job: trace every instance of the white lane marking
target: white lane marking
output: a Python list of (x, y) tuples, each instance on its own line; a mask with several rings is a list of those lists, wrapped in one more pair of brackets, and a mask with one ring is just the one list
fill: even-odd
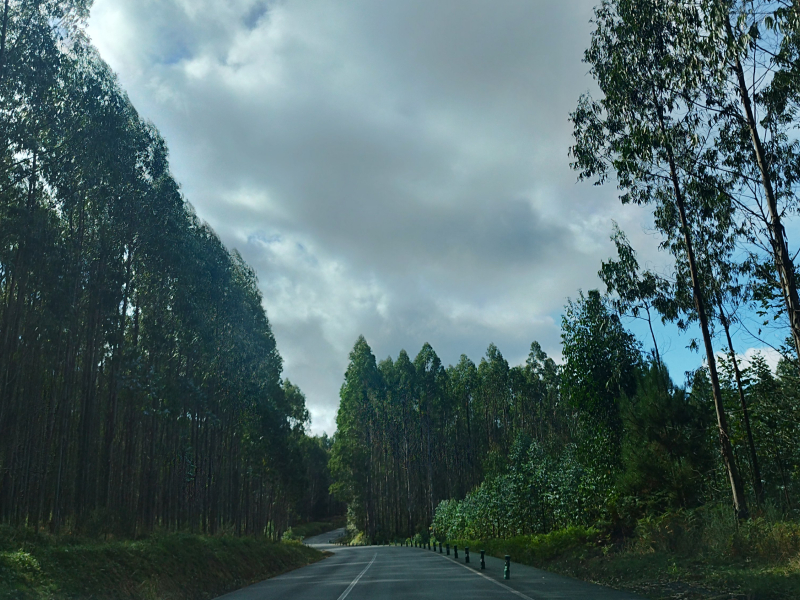
[(447, 559), (452, 562), (468, 570), (473, 573), (482, 577), (492, 582), (508, 591), (517, 596), (526, 600), (534, 600), (534, 599), (482, 573), (469, 567), (465, 564), (463, 564), (452, 559)]
[(344, 600), (348, 596), (350, 592), (369, 568), (374, 562), (377, 557), (377, 553), (376, 552), (372, 559), (357, 577), (353, 580), (345, 591), (339, 596), (338, 600)]

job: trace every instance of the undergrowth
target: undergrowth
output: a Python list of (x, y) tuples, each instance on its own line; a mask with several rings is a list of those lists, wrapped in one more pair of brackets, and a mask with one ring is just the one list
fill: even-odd
[(676, 599), (689, 600), (731, 599), (744, 600), (797, 600), (800, 596), (800, 524), (766, 512), (739, 525), (724, 508), (715, 507), (672, 512), (640, 519), (632, 535), (626, 538), (615, 538), (594, 528), (573, 527), (547, 534), (500, 539), (476, 540), (450, 540), (451, 544), (486, 550), (487, 554), (498, 557), (509, 554), (513, 561), (625, 590), (656, 600)]

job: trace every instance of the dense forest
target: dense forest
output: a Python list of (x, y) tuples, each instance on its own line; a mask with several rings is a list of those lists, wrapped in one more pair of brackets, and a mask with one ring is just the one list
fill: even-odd
[(227, 250), (209, 226), (198, 218), (170, 174), (166, 144), (153, 125), (141, 119), (111, 72), (83, 34), (90, 2), (83, 0), (5, 0), (1, 7), (0, 60), (0, 288), (0, 523), (67, 531), (137, 535), (158, 529), (265, 534), (277, 539), (293, 520), (322, 518), (339, 509), (329, 498), (327, 463), (331, 440), (306, 436), (308, 416), (302, 391), (281, 376), (282, 365), (254, 274), (237, 253)]
[[(527, 363), (511, 368), (493, 344), (477, 366), (464, 355), (457, 365), (445, 368), (429, 344), (412, 360), (405, 352), (378, 363), (363, 337), (354, 345), (343, 387), (331, 462), (335, 494), (348, 504), (351, 522), (373, 539), (412, 536), (477, 539), (546, 532), (575, 525), (604, 525), (605, 530), (624, 535), (645, 515), (706, 506), (730, 507), (731, 519), (742, 522), (768, 509), (795, 519), (800, 483), (800, 379), (800, 306), (796, 257), (788, 238), (797, 231), (800, 148), (797, 138), (800, 89), (800, 15), (794, 3), (771, 0), (688, 2), (681, 0), (605, 0), (596, 7), (591, 42), (584, 59), (600, 93), (582, 96), (570, 118), (575, 132), (570, 154), (579, 179), (618, 186), (621, 203), (648, 206), (669, 269), (644, 269), (623, 230), (613, 229), (617, 255), (603, 263), (599, 275), (607, 292), (580, 293), (564, 308), (561, 333), (563, 364), (555, 365), (534, 342)], [(663, 362), (654, 329), (660, 320), (683, 330), (689, 347), (701, 351), (698, 365), (683, 385), (675, 385)], [(759, 356), (743, 364), (736, 340), (786, 339), (776, 372)], [(632, 318), (645, 321), (651, 335), (639, 341), (624, 326)]]

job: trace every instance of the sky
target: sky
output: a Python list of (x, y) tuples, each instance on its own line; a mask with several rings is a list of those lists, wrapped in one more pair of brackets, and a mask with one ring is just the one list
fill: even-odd
[[(427, 341), (447, 365), (465, 354), (477, 362), (493, 342), (512, 365), (523, 363), (534, 339), (558, 361), (562, 309), (568, 298), (602, 285), (596, 274), (602, 261), (613, 257), (612, 220), (626, 232), (645, 266), (666, 270), (669, 260), (659, 252), (647, 209), (620, 205), (615, 187), (577, 183), (568, 155), (572, 129), (568, 117), (582, 93), (595, 90), (582, 54), (589, 41), (594, 0), (436, 0), (341, 0), (95, 0), (87, 31), (142, 117), (153, 122), (168, 142), (172, 172), (199, 215), (255, 269), (287, 376), (305, 392), (315, 434), (334, 432), (339, 390), (354, 341), (363, 333), (379, 360), (405, 349), (413, 357)], [(657, 327), (660, 348), (676, 380), (702, 360), (672, 328)], [(740, 333), (738, 339), (745, 357), (761, 345)], [(648, 349), (645, 327), (630, 324)]]

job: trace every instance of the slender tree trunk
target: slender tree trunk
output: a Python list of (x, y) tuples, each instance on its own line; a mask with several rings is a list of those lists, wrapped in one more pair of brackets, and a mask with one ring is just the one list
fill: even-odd
[(6, 55), (8, 20), (9, 6), (10, 0), (4, 0), (4, 5), (2, 23), (2, 29), (0, 32), (0, 83), (2, 83), (5, 75)]
[[(768, 163), (753, 112), (750, 96), (742, 65), (737, 55), (733, 66), (736, 74), (739, 94), (744, 110), (746, 123), (749, 131), (762, 184), (769, 211), (769, 220), (768, 225), (774, 261), (780, 277), (781, 286), (797, 355), (800, 367), (800, 298), (796, 285), (794, 264), (789, 251), (786, 233), (781, 220)], [(726, 16), (725, 25), (729, 40), (733, 41), (734, 37), (729, 19)]]
[(661, 359), (656, 339), (652, 325), (652, 322), (649, 305), (645, 304), (645, 308), (647, 315), (647, 320), (649, 329), (654, 345), (654, 351), (656, 362), (659, 367), (663, 365), (662, 364)]
[(753, 481), (757, 504), (761, 506), (764, 500), (764, 493), (759, 464), (750, 424), (749, 413), (744, 393), (740, 370), (733, 346), (729, 328), (729, 322), (725, 313), (721, 300), (718, 304), (721, 323), (725, 332), (728, 345), (733, 366), (738, 393), (743, 413), (743, 418), (747, 436), (753, 470)]
[[(678, 209), (691, 277), (695, 306), (700, 324), (704, 343), (717, 419), (721, 452), (731, 486), (733, 505), (738, 520), (747, 520), (749, 516), (741, 478), (737, 468), (729, 435), (729, 431), (718, 376), (715, 357), (708, 322), (705, 299), (700, 282), (692, 241), (691, 230), (686, 213), (683, 192), (679, 182), (675, 161), (671, 145), (667, 144), (666, 148), (675, 198)], [(655, 98), (661, 132), (666, 136), (666, 130), (663, 119), (662, 107)]]

